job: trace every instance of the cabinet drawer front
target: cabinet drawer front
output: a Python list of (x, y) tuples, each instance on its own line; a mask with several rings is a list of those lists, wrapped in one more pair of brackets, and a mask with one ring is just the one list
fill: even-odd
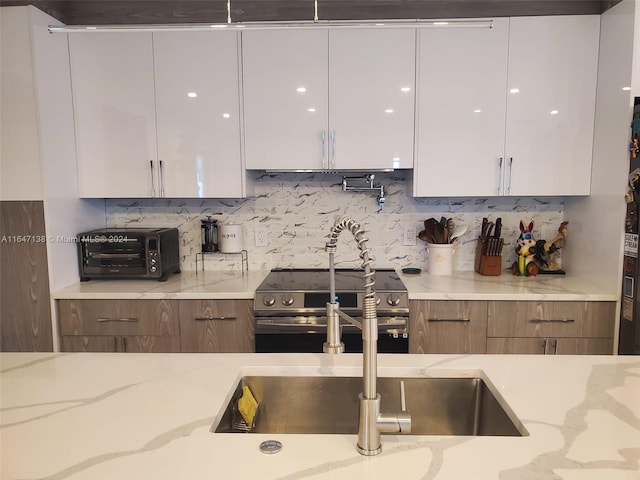
[(487, 354), (554, 354), (577, 355), (605, 355), (613, 353), (613, 339), (609, 338), (496, 338), (487, 338)]
[(177, 301), (155, 300), (60, 300), (58, 304), (61, 335), (146, 335), (175, 336), (179, 335), (178, 308)]
[(491, 301), (488, 305), (488, 337), (592, 337), (609, 338), (613, 337), (615, 320), (615, 302), (551, 302)]
[(176, 336), (120, 336), (100, 335), (90, 336), (74, 335), (66, 336), (62, 336), (62, 351), (69, 352), (118, 352), (141, 353), (156, 353), (161, 352), (165, 353), (180, 352), (180, 339)]
[(485, 353), (486, 348), (487, 308), (486, 301), (411, 301), (410, 306), (410, 353)]
[(181, 352), (187, 352), (242, 353), (255, 351), (254, 340), (254, 328), (252, 312), (252, 302), (248, 300), (186, 300), (180, 302)]

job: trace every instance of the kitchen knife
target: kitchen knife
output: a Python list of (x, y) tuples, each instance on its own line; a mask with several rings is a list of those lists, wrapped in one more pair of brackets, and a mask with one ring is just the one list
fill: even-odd
[(495, 223), (494, 238), (500, 238), (501, 236), (502, 221), (501, 217), (498, 217)]

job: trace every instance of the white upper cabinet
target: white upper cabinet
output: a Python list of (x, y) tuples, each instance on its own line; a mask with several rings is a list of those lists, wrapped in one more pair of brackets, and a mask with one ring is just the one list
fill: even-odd
[(248, 31), (242, 33), (245, 154), (247, 168), (288, 170), (309, 169), (326, 169), (328, 164), (328, 31), (323, 29), (315, 30), (280, 30)]
[(314, 29), (285, 31), (243, 31), (243, 70), (246, 168), (282, 170), (349, 170), (407, 168), (413, 167), (413, 140), (415, 65), (415, 31), (400, 29), (369, 30), (365, 29)]
[(419, 33), (419, 80), (417, 126), (417, 151), (414, 178), (414, 194), (418, 196), (478, 196), (589, 195), (590, 187), (599, 32), (599, 16), (554, 16), (495, 19), (493, 29), (422, 29)]
[(415, 54), (416, 32), (412, 29), (337, 29), (329, 31), (329, 145), (330, 169), (396, 169), (413, 167), (415, 73)]
[(243, 193), (243, 173), (241, 159), (238, 34), (233, 32), (164, 32), (160, 33), (95, 33), (70, 36), (70, 48), (80, 190), (81, 197), (116, 198), (173, 197), (241, 197)]
[(590, 191), (591, 167), (597, 73), (600, 16), (565, 16), (512, 18), (510, 25), (507, 117), (504, 192), (508, 195), (588, 195)]
[(234, 32), (162, 32), (153, 34), (158, 148), (158, 181), (161, 197), (242, 197), (242, 169), (240, 153), (240, 124), (238, 54), (238, 34)]
[(152, 33), (94, 33), (69, 36), (79, 179), (80, 197), (151, 197), (158, 186), (152, 171), (157, 165)]
[(417, 118), (417, 151), (414, 172), (414, 195), (419, 196), (492, 196), (500, 194), (502, 183), (500, 160), (504, 153), (509, 19), (494, 19), (493, 28), (423, 28), (418, 31), (418, 56), (419, 60)]

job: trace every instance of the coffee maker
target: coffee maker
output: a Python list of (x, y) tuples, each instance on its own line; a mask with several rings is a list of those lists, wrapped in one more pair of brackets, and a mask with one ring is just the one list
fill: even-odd
[(218, 231), (217, 220), (213, 220), (211, 216), (208, 216), (206, 220), (201, 220), (202, 246), (202, 252), (205, 253), (216, 252), (219, 250), (218, 245)]

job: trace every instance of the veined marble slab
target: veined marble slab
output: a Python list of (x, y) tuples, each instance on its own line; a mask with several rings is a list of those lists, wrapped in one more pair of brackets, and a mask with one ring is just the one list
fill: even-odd
[(51, 294), (54, 299), (204, 299), (253, 299), (255, 290), (267, 275), (269, 271), (259, 270), (246, 271), (243, 275), (240, 271), (219, 270), (215, 271), (191, 271), (169, 276), (167, 282), (160, 282), (152, 280), (92, 280), (75, 284)]
[[(486, 300), (617, 301), (618, 296), (614, 288), (608, 291), (583, 279), (572, 276), (553, 276), (521, 277), (505, 274), (496, 277), (484, 276), (471, 272), (457, 272), (449, 276), (436, 276), (423, 272), (418, 275), (399, 274), (408, 290), (410, 300)], [(166, 283), (149, 280), (96, 280), (75, 284), (52, 294), (55, 299), (253, 299), (256, 289), (269, 272), (265, 270), (248, 270), (243, 276), (240, 271), (217, 270), (196, 272), (190, 271), (170, 276)]]
[[(637, 480), (640, 476), (640, 357), (589, 356), (509, 356), (505, 356), (379, 355), (380, 376), (424, 376), (481, 371), (492, 382), (530, 433), (525, 437), (383, 436), (382, 455), (364, 458), (355, 451), (356, 435), (211, 434), (210, 427), (230, 396), (231, 390), (243, 374), (298, 375), (358, 375), (361, 371), (361, 355), (275, 354), (4, 354), (0, 354), (0, 477), (4, 480), (29, 479), (118, 480), (204, 479), (387, 479), (392, 478), (438, 480), (483, 479)], [(259, 442), (272, 438), (283, 442), (282, 452), (269, 456), (258, 451)]]
[(431, 275), (424, 272), (417, 275), (409, 275), (400, 273), (401, 278), (408, 290), (409, 299), (418, 300), (512, 300), (587, 301), (618, 301), (619, 297), (614, 286), (607, 290), (584, 279), (569, 275), (564, 276), (550, 275), (540, 275), (533, 277), (514, 276), (508, 273), (504, 273), (499, 276), (483, 276), (473, 272), (457, 272), (448, 276)]

